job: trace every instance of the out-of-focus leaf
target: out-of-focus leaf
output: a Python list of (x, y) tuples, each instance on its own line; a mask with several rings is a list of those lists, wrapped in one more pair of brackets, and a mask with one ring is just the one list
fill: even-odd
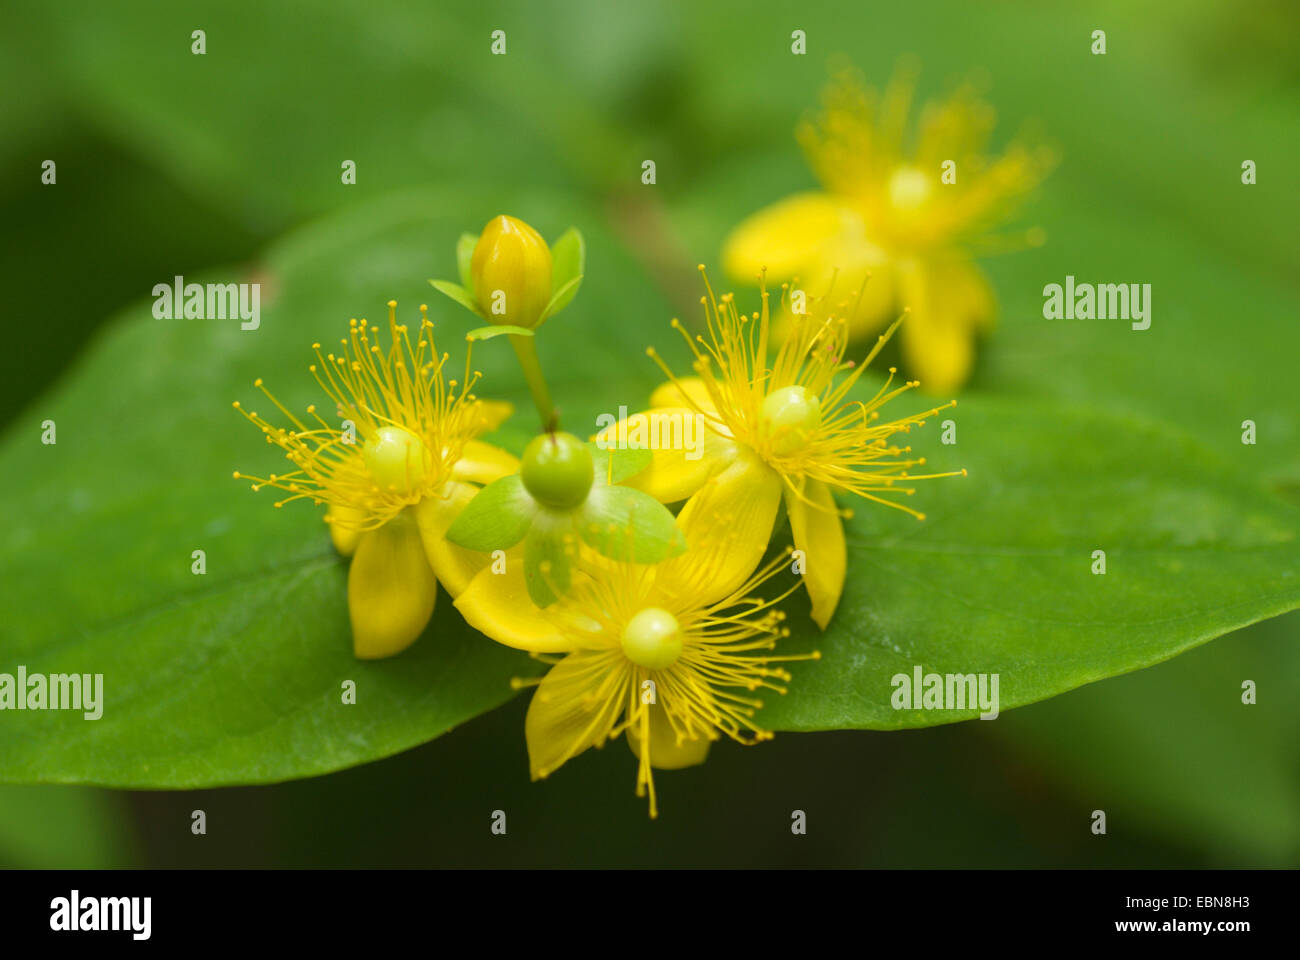
[(124, 867), (130, 855), (130, 827), (123, 805), (123, 798), (102, 790), (67, 786), (20, 786), (0, 785), (0, 867), (28, 869), (103, 869)]

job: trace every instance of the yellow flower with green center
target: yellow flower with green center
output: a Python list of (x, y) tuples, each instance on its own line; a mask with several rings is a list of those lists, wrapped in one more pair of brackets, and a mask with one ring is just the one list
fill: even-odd
[(268, 485), (289, 493), (274, 506), (305, 498), (326, 506), (333, 543), (341, 554), (352, 557), (348, 581), (348, 600), (356, 656), (369, 659), (397, 655), (417, 639), (433, 613), (438, 581), (456, 597), (484, 564), (487, 558), (445, 541), (445, 531), (480, 486), (519, 470), (516, 458), (474, 437), (502, 421), (509, 408), (479, 400), (472, 391), (478, 376), (470, 372), (467, 351), (465, 380), (447, 379), (448, 354), (438, 354), (425, 305), (413, 345), (407, 326), (396, 322), (396, 301), (388, 302), (388, 347), (381, 346), (378, 328), (354, 318), (338, 352), (323, 352), (320, 343), (312, 344), (318, 360), (309, 369), (330, 400), (335, 420), (326, 419), (310, 404), (303, 419), (290, 411), (258, 379), (255, 384), (290, 424), (279, 427), (235, 401), (234, 407), (262, 430), (268, 443), (280, 446), (293, 469), (263, 478), (237, 472), (233, 476), (251, 480), (254, 491)]
[(1057, 162), (1053, 149), (1016, 140), (997, 158), (986, 155), (996, 115), (967, 83), (946, 101), (926, 103), (913, 130), (908, 125), (916, 71), (901, 69), (881, 98), (849, 70), (837, 75), (824, 93), (822, 114), (802, 124), (797, 135), (823, 190), (793, 195), (753, 215), (738, 226), (724, 244), (725, 269), (738, 281), (747, 281), (765, 268), (772, 277), (800, 278), (815, 290), (825, 287), (836, 273), (854, 287), (871, 277), (849, 319), (851, 339), (857, 342), (879, 331), (907, 305), (913, 315), (900, 334), (903, 366), (931, 392), (946, 393), (961, 387), (973, 368), (975, 337), (991, 329), (995, 308), (994, 292), (972, 258), (980, 254), (1042, 243), (1041, 230), (996, 238), (989, 232), (1010, 216)]
[[(724, 518), (726, 546), (709, 575), (729, 590), (742, 583), (764, 555), (783, 498), (817, 623), (824, 629), (836, 609), (843, 589), (847, 560), (842, 518), (852, 514), (836, 506), (831, 492), (840, 491), (924, 517), (897, 499), (914, 493), (913, 482), (957, 473), (919, 474), (911, 472), (926, 462), (893, 440), (956, 401), (895, 420), (882, 420), (881, 407), (917, 385), (914, 380), (895, 386), (895, 369), (873, 395), (849, 396), (861, 376), (902, 321), (888, 328), (861, 364), (846, 359), (850, 324), (821, 298), (809, 300), (806, 313), (790, 313), (785, 336), (773, 337), (767, 289), (761, 289), (761, 312), (740, 314), (730, 293), (716, 299), (706, 277), (705, 309), (707, 336), (690, 336), (679, 321), (673, 320), (693, 354), (696, 377), (678, 378), (653, 349), (648, 352), (671, 379), (651, 396), (651, 409), (605, 429), (602, 438), (654, 434), (655, 417), (674, 423), (695, 415), (704, 428), (704, 441), (697, 457), (685, 448), (655, 448), (651, 466), (624, 482), (668, 504), (690, 497), (679, 517), (688, 527), (698, 514)], [(854, 300), (840, 306), (851, 313)]]
[(584, 548), (569, 591), (543, 611), (529, 602), (518, 563), (508, 565), (504, 575), (485, 569), (455, 603), (470, 624), (498, 641), (529, 650), (553, 665), (541, 680), (516, 680), (515, 686), (538, 685), (527, 714), (525, 730), (533, 779), (545, 778), (574, 756), (624, 734), (638, 760), (637, 795), (649, 794), (650, 816), (658, 816), (652, 769), (679, 769), (704, 762), (711, 743), (723, 735), (750, 745), (773, 735), (756, 723), (760, 689), (784, 693), (791, 676), (778, 662), (819, 658), (817, 653), (781, 657), (773, 653), (777, 641), (788, 634), (774, 605), (796, 588), (799, 581), (767, 601), (753, 594), (776, 575), (791, 570), (788, 550), (732, 587), (713, 576), (729, 548), (724, 517), (697, 513), (682, 527), (690, 548), (685, 554), (651, 565), (612, 561)]

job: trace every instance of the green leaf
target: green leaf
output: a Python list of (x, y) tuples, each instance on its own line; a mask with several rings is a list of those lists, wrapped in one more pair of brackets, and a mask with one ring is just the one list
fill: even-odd
[[(412, 9), (393, 8), (382, 16), (330, 2), (317, 19), (310, 39), (293, 46), (302, 13), (288, 8), (246, 6), (210, 10), (205, 23), (209, 61), (239, 51), (258, 67), (214, 86), (189, 51), (191, 25), (180, 10), (161, 9), (149, 0), (125, 0), (111, 15), (91, 4), (76, 17), (61, 17), (32, 1), (14, 18), (28, 46), (48, 50), (44, 64), (58, 79), (59, 94), (93, 111), (126, 153), (156, 157), (161, 168), (199, 194), (218, 201), (248, 200), (273, 230), (389, 189), (414, 187), (473, 175), (490, 184), (531, 182), (540, 162), (548, 184), (575, 185), (577, 172), (607, 170), (611, 152), (627, 141), (613, 137), (618, 112), (589, 104), (590, 82), (555, 69), (566, 55), (550, 17), (521, 11), (520, 29), (550, 40), (542, 47), (513, 49), (496, 72), (474, 70), (476, 39), (495, 28), (489, 10), (446, 7), (435, 22)], [(500, 203), (471, 204), (452, 200), (465, 220), (442, 243), (509, 207)], [(340, 186), (340, 151), (325, 152), (343, 133), (358, 169), (357, 185)], [(367, 50), (357, 41), (376, 28), (394, 40), (385, 50)], [(104, 47), (93, 39), (115, 29), (123, 42)], [(314, 70), (314, 63), (332, 62), (328, 75)], [(167, 46), (182, 27), (184, 43)], [(144, 54), (152, 49), (165, 55), (150, 62)], [(255, 171), (277, 171), (257, 182)], [(255, 100), (264, 107), (253, 113), (246, 106)], [(240, 150), (221, 149), (222, 143), (239, 143)], [(416, 98), (398, 91), (424, 91)]]
[[(998, 674), (1001, 711), (1040, 700), (1100, 679), (1150, 666), (1244, 625), (1300, 607), (1300, 512), (1263, 488), (1255, 479), (1185, 435), (1136, 419), (1038, 403), (972, 400), (952, 411), (958, 445), (943, 447), (929, 425), (908, 439), (934, 469), (968, 466), (970, 476), (921, 482), (908, 504), (928, 513), (923, 523), (867, 502), (841, 501), (856, 511), (847, 526), (849, 573), (840, 605), (825, 634), (818, 635), (800, 609), (791, 613), (785, 652), (821, 651), (821, 661), (792, 664), (788, 697), (770, 697), (760, 721), (780, 730), (924, 727), (974, 717), (978, 711), (892, 709), (893, 679), (898, 674)], [(1093, 574), (1095, 550), (1105, 550), (1106, 573)]]
[(576, 544), (573, 519), (570, 514), (554, 514), (544, 509), (539, 512), (524, 542), (525, 581), (530, 597), (538, 607), (547, 607), (570, 589), (571, 582), (571, 560)]
[(480, 317), (484, 316), (480, 307), (474, 297), (466, 288), (448, 281), (430, 279), (428, 282), (437, 290), (466, 308)]
[[(220, 321), (156, 321), (146, 300), (129, 309), (90, 347), (54, 393), (35, 399), (0, 443), (0, 470), (8, 479), (8, 520), (0, 529), (0, 577), (8, 588), (3, 670), (104, 673), (106, 710), (97, 722), (50, 711), (6, 715), (0, 726), (0, 780), (97, 783), (151, 788), (270, 782), (328, 772), (409, 749), (510, 698), (509, 679), (536, 666), (467, 629), (444, 595), (423, 638), (395, 660), (359, 664), (351, 654), (345, 591), (347, 565), (331, 551), (319, 509), (299, 502), (278, 510), (229, 478), (233, 468), (267, 474), (285, 463), (227, 404), (257, 398), (251, 382), (261, 376), (291, 411), (322, 400), (308, 371), (311, 342), (340, 336), (350, 317), (381, 315), (390, 297), (410, 319), (422, 299), (430, 236), (457, 236), (473, 209), (583, 209), (580, 199), (447, 185), (360, 204), (275, 244), (260, 266), (280, 289), (254, 332)], [(795, 663), (788, 697), (770, 697), (762, 721), (779, 729), (916, 726), (955, 718), (892, 712), (889, 678), (916, 663), (945, 672), (1001, 670), (1002, 709), (1165, 659), (1227, 631), (1300, 604), (1300, 515), (1257, 484), (1250, 446), (1223, 458), (1166, 425), (1027, 398), (1016, 402), (971, 396), (949, 415), (959, 426), (957, 446), (938, 445), (938, 420), (908, 438), (937, 470), (969, 466), (970, 478), (926, 482), (911, 502), (931, 515), (923, 524), (872, 503), (850, 502), (850, 571), (840, 609), (824, 636), (810, 626), (800, 593), (790, 604), (788, 651), (821, 649), (821, 662)], [(595, 423), (601, 412), (648, 396), (660, 378), (650, 362), (636, 363), (647, 343), (663, 343), (672, 309), (594, 216), (586, 218), (594, 258), (581, 312), (537, 341), (550, 384), (570, 423)], [(528, 391), (508, 350), (474, 354), (479, 395), (528, 404)], [(38, 443), (44, 418), (58, 423), (58, 444)], [(1092, 550), (1108, 551), (1107, 575), (1090, 574)], [(207, 575), (190, 573), (194, 549), (207, 551)], [(340, 703), (341, 684), (357, 683), (357, 705)], [(624, 324), (600, 320), (635, 303)], [(231, 270), (186, 279), (228, 281)], [(376, 289), (374, 277), (403, 278)]]
[(650, 466), (653, 460), (653, 451), (643, 448), (634, 448), (602, 447), (594, 441), (586, 443), (591, 453), (595, 467), (595, 476), (597, 483), (618, 484), (637, 475)]
[(461, 285), (471, 300), (476, 300), (471, 268), (473, 253), (479, 237), (469, 233), (462, 233), (457, 243), (456, 250), (458, 273)]
[[(443, 593), (430, 625), (412, 648), (392, 660), (359, 662), (352, 655), (346, 592), (348, 562), (334, 554), (320, 508), (301, 501), (274, 509), (275, 496), (231, 479), (233, 469), (263, 475), (285, 469), (285, 458), (229, 406), (232, 400), (281, 421), (252, 383), (258, 376), (297, 415), (324, 398), (310, 372), (313, 340), (330, 343), (346, 333), (350, 317), (384, 317), (388, 299), (397, 299), (399, 319), (418, 324), (431, 236), (456, 237), (475, 209), (584, 209), (574, 198), (449, 183), (438, 188), (394, 194), (306, 226), (273, 246), (257, 267), (278, 292), (263, 298), (260, 328), (244, 332), (237, 321), (155, 319), (148, 299), (131, 306), (103, 330), (53, 392), (34, 399), (0, 441), (9, 513), (0, 530), (0, 578), (6, 585), (6, 625), (0, 625), (0, 673), (103, 673), (105, 707), (98, 721), (67, 711), (5, 711), (0, 717), (0, 781), (86, 783), (133, 788), (187, 788), (273, 782), (317, 775), (399, 753), (438, 736), (516, 695), (509, 680), (541, 670), (534, 662), (471, 631)], [(612, 369), (640, 343), (637, 332), (613, 328), (597, 340), (580, 324), (540, 345), (554, 391), (570, 400), (575, 422), (593, 418), (608, 402), (590, 391), (590, 369)], [(590, 293), (593, 310), (609, 312), (628, 295), (652, 304), (651, 314), (666, 315), (668, 307), (622, 255), (610, 233), (594, 226), (609, 257)], [(475, 353), (479, 395), (527, 405), (528, 391), (508, 350)], [(438, 344), (455, 376), (465, 357), (455, 306), (430, 304)], [(231, 268), (185, 277), (199, 283), (245, 279)], [(649, 392), (653, 372), (631, 371), (628, 388)], [(57, 445), (39, 442), (46, 417), (57, 421)], [(197, 549), (206, 551), (206, 574), (191, 573)], [(342, 703), (344, 681), (356, 683), (357, 703)]]
[(549, 317), (563, 310), (575, 297), (585, 271), (586, 252), (582, 234), (576, 227), (572, 227), (561, 236), (551, 248), (552, 258), (552, 296), (543, 317)]
[(480, 490), (462, 511), (447, 531), (446, 537), (449, 541), (467, 549), (483, 552), (510, 548), (523, 539), (533, 521), (538, 509), (536, 503), (524, 488), (519, 473), (495, 480)]
[(466, 334), (466, 339), (477, 341), (489, 340), (501, 335), (509, 334), (510, 335), (531, 337), (535, 335), (531, 329), (510, 325), (499, 324), (476, 328)]
[(639, 563), (655, 563), (685, 551), (686, 544), (671, 512), (656, 500), (643, 492), (629, 487), (602, 485), (594, 485), (587, 499), (578, 512), (577, 524), (583, 540), (604, 555), (614, 559), (629, 560)]

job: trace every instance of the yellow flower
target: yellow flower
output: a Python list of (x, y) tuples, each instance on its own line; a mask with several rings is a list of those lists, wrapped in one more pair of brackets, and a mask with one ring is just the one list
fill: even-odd
[(653, 419), (698, 416), (706, 430), (702, 454), (693, 460), (688, 449), (655, 448), (651, 467), (624, 482), (668, 503), (690, 497), (679, 518), (688, 525), (699, 514), (725, 518), (727, 546), (710, 576), (730, 590), (745, 580), (765, 552), (783, 496), (811, 601), (813, 618), (824, 630), (840, 600), (846, 571), (846, 551), (842, 520), (852, 512), (837, 508), (831, 492), (836, 490), (901, 509), (923, 519), (923, 515), (890, 497), (911, 495), (913, 481), (956, 474), (915, 475), (911, 469), (926, 463), (890, 440), (955, 402), (895, 420), (883, 421), (879, 410), (892, 398), (917, 386), (914, 380), (895, 387), (893, 367), (885, 384), (869, 400), (849, 399), (849, 392), (898, 326), (891, 326), (860, 365), (845, 359), (849, 323), (829, 310), (825, 298), (811, 299), (806, 313), (791, 313), (787, 336), (773, 345), (767, 289), (761, 291), (762, 310), (750, 316), (739, 313), (729, 292), (716, 300), (710, 286), (704, 299), (708, 336), (691, 337), (677, 320), (672, 321), (695, 356), (695, 378), (677, 378), (652, 348), (649, 353), (671, 379), (651, 396), (651, 409), (603, 431), (608, 439), (640, 426), (648, 436)]
[(1042, 181), (1056, 161), (1053, 150), (1016, 140), (996, 159), (986, 155), (995, 113), (967, 83), (946, 101), (926, 103), (910, 136), (907, 123), (915, 82), (915, 70), (901, 69), (881, 98), (849, 70), (837, 75), (826, 90), (821, 115), (802, 124), (797, 135), (824, 190), (790, 196), (743, 221), (724, 243), (725, 268), (736, 280), (747, 280), (765, 268), (774, 277), (799, 277), (818, 288), (828, 283), (836, 270), (854, 286), (871, 277), (851, 318), (851, 339), (857, 341), (879, 331), (907, 305), (913, 315), (900, 334), (904, 367), (932, 392), (946, 393), (961, 387), (973, 368), (975, 335), (990, 330), (996, 305), (988, 280), (972, 260), (972, 255), (1042, 242), (1041, 231), (1029, 230), (1016, 237), (990, 237), (988, 232), (1013, 214), (1025, 196)]
[(258, 379), (255, 384), (291, 425), (278, 427), (236, 401), (233, 406), (264, 432), (267, 442), (280, 446), (294, 469), (262, 478), (236, 472), (234, 477), (252, 480), (254, 491), (268, 485), (289, 493), (274, 506), (303, 498), (326, 506), (333, 542), (341, 554), (353, 557), (347, 583), (355, 656), (369, 659), (397, 655), (417, 639), (432, 615), (439, 580), (453, 597), (461, 592), (486, 559), (446, 542), (445, 531), (481, 485), (518, 470), (517, 459), (473, 437), (499, 423), (509, 409), (478, 400), (471, 392), (478, 376), (467, 371), (463, 383), (444, 376), (449, 355), (437, 353), (425, 305), (414, 347), (405, 324), (396, 323), (396, 301), (388, 302), (389, 348), (381, 348), (377, 327), (355, 318), (339, 352), (323, 353), (320, 343), (312, 344), (318, 362), (308, 367), (333, 404), (338, 424), (324, 419), (312, 404), (306, 408), (306, 421), (286, 409)]
[(525, 730), (533, 779), (542, 779), (585, 750), (624, 734), (638, 760), (637, 795), (649, 794), (650, 816), (658, 816), (652, 769), (677, 769), (703, 763), (711, 743), (723, 735), (749, 745), (773, 736), (753, 719), (763, 702), (753, 695), (762, 687), (782, 694), (791, 676), (776, 662), (818, 658), (818, 653), (781, 657), (771, 653), (778, 639), (788, 634), (774, 605), (798, 585), (767, 601), (752, 593), (790, 564), (788, 555), (777, 557), (731, 589), (712, 576), (728, 549), (722, 517), (699, 513), (683, 527), (690, 550), (653, 566), (613, 561), (583, 549), (570, 591), (543, 611), (528, 602), (519, 562), (508, 564), (505, 575), (484, 570), (455, 602), (470, 624), (497, 640), (538, 651), (563, 652), (560, 658), (541, 657), (554, 665), (541, 680), (515, 680), (515, 686), (538, 685), (528, 711)]

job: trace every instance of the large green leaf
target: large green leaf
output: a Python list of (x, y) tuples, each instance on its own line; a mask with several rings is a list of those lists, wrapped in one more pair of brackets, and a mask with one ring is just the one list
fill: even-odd
[[(1194, 440), (1145, 421), (1043, 403), (973, 400), (954, 410), (958, 444), (929, 447), (932, 463), (961, 462), (970, 476), (923, 483), (912, 504), (928, 510), (923, 522), (860, 504), (848, 526), (850, 573), (841, 605), (825, 635), (796, 625), (791, 650), (820, 649), (821, 661), (793, 665), (789, 696), (770, 698), (762, 719), (778, 729), (903, 728), (967, 719), (979, 711), (894, 710), (891, 679), (899, 673), (998, 674), (1001, 709), (1038, 701), (1081, 685), (1157, 663), (1229, 631), (1300, 606), (1300, 512)], [(1095, 550), (1105, 551), (1105, 574), (1093, 574)], [(911, 436), (918, 451), (927, 428)]]
[[(176, 787), (274, 781), (315, 774), (382, 757), (431, 739), (512, 696), (509, 678), (537, 670), (535, 663), (470, 631), (442, 595), (430, 627), (412, 649), (392, 661), (357, 662), (351, 654), (345, 593), (346, 565), (333, 554), (319, 509), (301, 502), (273, 510), (273, 498), (231, 478), (234, 468), (257, 474), (283, 469), (283, 458), (229, 406), (235, 398), (270, 415), (251, 383), (260, 375), (292, 410), (322, 400), (307, 370), (312, 340), (328, 342), (346, 331), (348, 317), (382, 317), (386, 300), (395, 296), (408, 321), (424, 299), (432, 303), (440, 348), (458, 354), (473, 318), (452, 304), (434, 303), (424, 277), (454, 271), (452, 238), (504, 203), (550, 233), (579, 219), (585, 234), (599, 241), (582, 301), (597, 317), (632, 295), (656, 316), (667, 311), (602, 228), (575, 214), (581, 205), (561, 197), (449, 188), (398, 195), (291, 235), (266, 256), (261, 327), (244, 332), (237, 321), (155, 320), (146, 301), (119, 318), (56, 390), (17, 418), (0, 447), (9, 510), (0, 535), (0, 572), (8, 600), (0, 635), (0, 672), (103, 673), (105, 705), (98, 721), (63, 711), (6, 712), (0, 725), (0, 779), (22, 782), (87, 782), (120, 786)], [(594, 367), (615, 370), (633, 347), (619, 327), (595, 341), (570, 325), (581, 315), (576, 307), (554, 323), (541, 350), (559, 397), (576, 397), (575, 420), (594, 423), (600, 400), (567, 382), (586, 373), (561, 355), (579, 351)], [(473, 349), (483, 394), (528, 403), (512, 351), (494, 342)], [(41, 422), (57, 423), (57, 444), (41, 444)], [(206, 575), (192, 574), (192, 551), (206, 551)], [(342, 703), (343, 683), (356, 683), (356, 705)], [(187, 280), (244, 280), (232, 271)], [(635, 387), (642, 394), (654, 383), (648, 373)], [(517, 427), (501, 433), (519, 446)]]
[[(0, 778), (170, 787), (271, 781), (314, 774), (378, 758), (429, 739), (510, 697), (509, 677), (537, 667), (465, 629), (443, 596), (431, 627), (411, 651), (389, 662), (360, 663), (351, 658), (344, 593), (345, 565), (332, 554), (317, 510), (299, 503), (279, 511), (229, 478), (231, 470), (276, 470), (277, 452), (228, 408), (231, 400), (253, 401), (252, 379), (262, 375), (292, 409), (320, 399), (305, 369), (310, 341), (336, 336), (349, 316), (378, 316), (390, 296), (407, 312), (428, 296), (424, 276), (453, 274), (453, 237), (500, 206), (518, 211), (545, 233), (576, 220), (591, 244), (582, 297), (540, 337), (539, 350), (568, 423), (594, 431), (598, 415), (642, 402), (658, 378), (642, 347), (670, 341), (669, 309), (606, 229), (570, 197), (450, 187), (404, 193), (335, 216), (293, 235), (267, 256), (268, 297), (259, 331), (241, 331), (237, 322), (154, 320), (146, 303), (122, 316), (57, 391), (19, 418), (0, 448), (0, 468), (10, 479), (10, 521), (0, 533), (0, 571), (11, 597), (0, 650), (32, 672), (104, 672), (107, 703), (101, 720), (41, 712), (8, 715), (0, 729)], [(791, 649), (820, 647), (824, 660), (796, 665), (790, 696), (769, 706), (764, 720), (781, 729), (909, 726), (957, 719), (952, 714), (897, 714), (889, 708), (889, 676), (917, 664), (942, 672), (1000, 672), (1003, 709), (1167, 658), (1212, 636), (1300, 604), (1296, 511), (1265, 493), (1248, 474), (1184, 437), (1145, 421), (1047, 405), (979, 400), (958, 408), (959, 444), (939, 447), (935, 423), (913, 436), (936, 465), (969, 467), (969, 479), (930, 482), (917, 496), (931, 516), (922, 525), (889, 511), (860, 507), (850, 529), (850, 580), (830, 632), (818, 638), (795, 603)], [(528, 403), (512, 352), (491, 340), (473, 348), (483, 394)], [(448, 303), (435, 308), (441, 349), (454, 349), (474, 318)], [(499, 436), (516, 449), (532, 430), (508, 425)], [(57, 420), (59, 444), (41, 445), (39, 423)], [(1108, 551), (1108, 575), (1090, 574), (1092, 549)], [(207, 552), (207, 575), (189, 572), (194, 549)], [(341, 703), (346, 680), (357, 682), (357, 705)]]
[[(587, 84), (557, 68), (580, 58), (579, 48), (603, 45), (603, 38), (573, 43), (554, 12), (520, 3), (515, 11), (494, 11), (475, 3), (424, 5), (379, 0), (363, 8), (337, 0), (236, 6), (208, 0), (188, 9), (161, 7), (146, 0), (126, 0), (114, 7), (78, 0), (56, 7), (26, 0), (15, 6), (27, 44), (45, 51), (41, 66), (56, 70), (70, 98), (104, 130), (216, 200), (236, 198), (248, 217), (275, 230), (304, 216), (437, 179), (466, 176), (570, 186), (576, 172), (589, 179), (617, 166), (609, 161), (618, 116), (594, 109), (592, 93), (611, 86)], [(621, 13), (592, 4), (585, 18), (618, 21)], [(506, 29), (507, 55), (492, 55), (492, 32)], [(462, 225), (440, 243), (453, 246), (461, 230), (479, 231), (486, 218)], [(191, 53), (191, 32), (206, 32), (206, 54)], [(341, 163), (356, 162), (356, 184), (343, 185)], [(605, 70), (628, 76), (631, 63), (618, 57)]]

